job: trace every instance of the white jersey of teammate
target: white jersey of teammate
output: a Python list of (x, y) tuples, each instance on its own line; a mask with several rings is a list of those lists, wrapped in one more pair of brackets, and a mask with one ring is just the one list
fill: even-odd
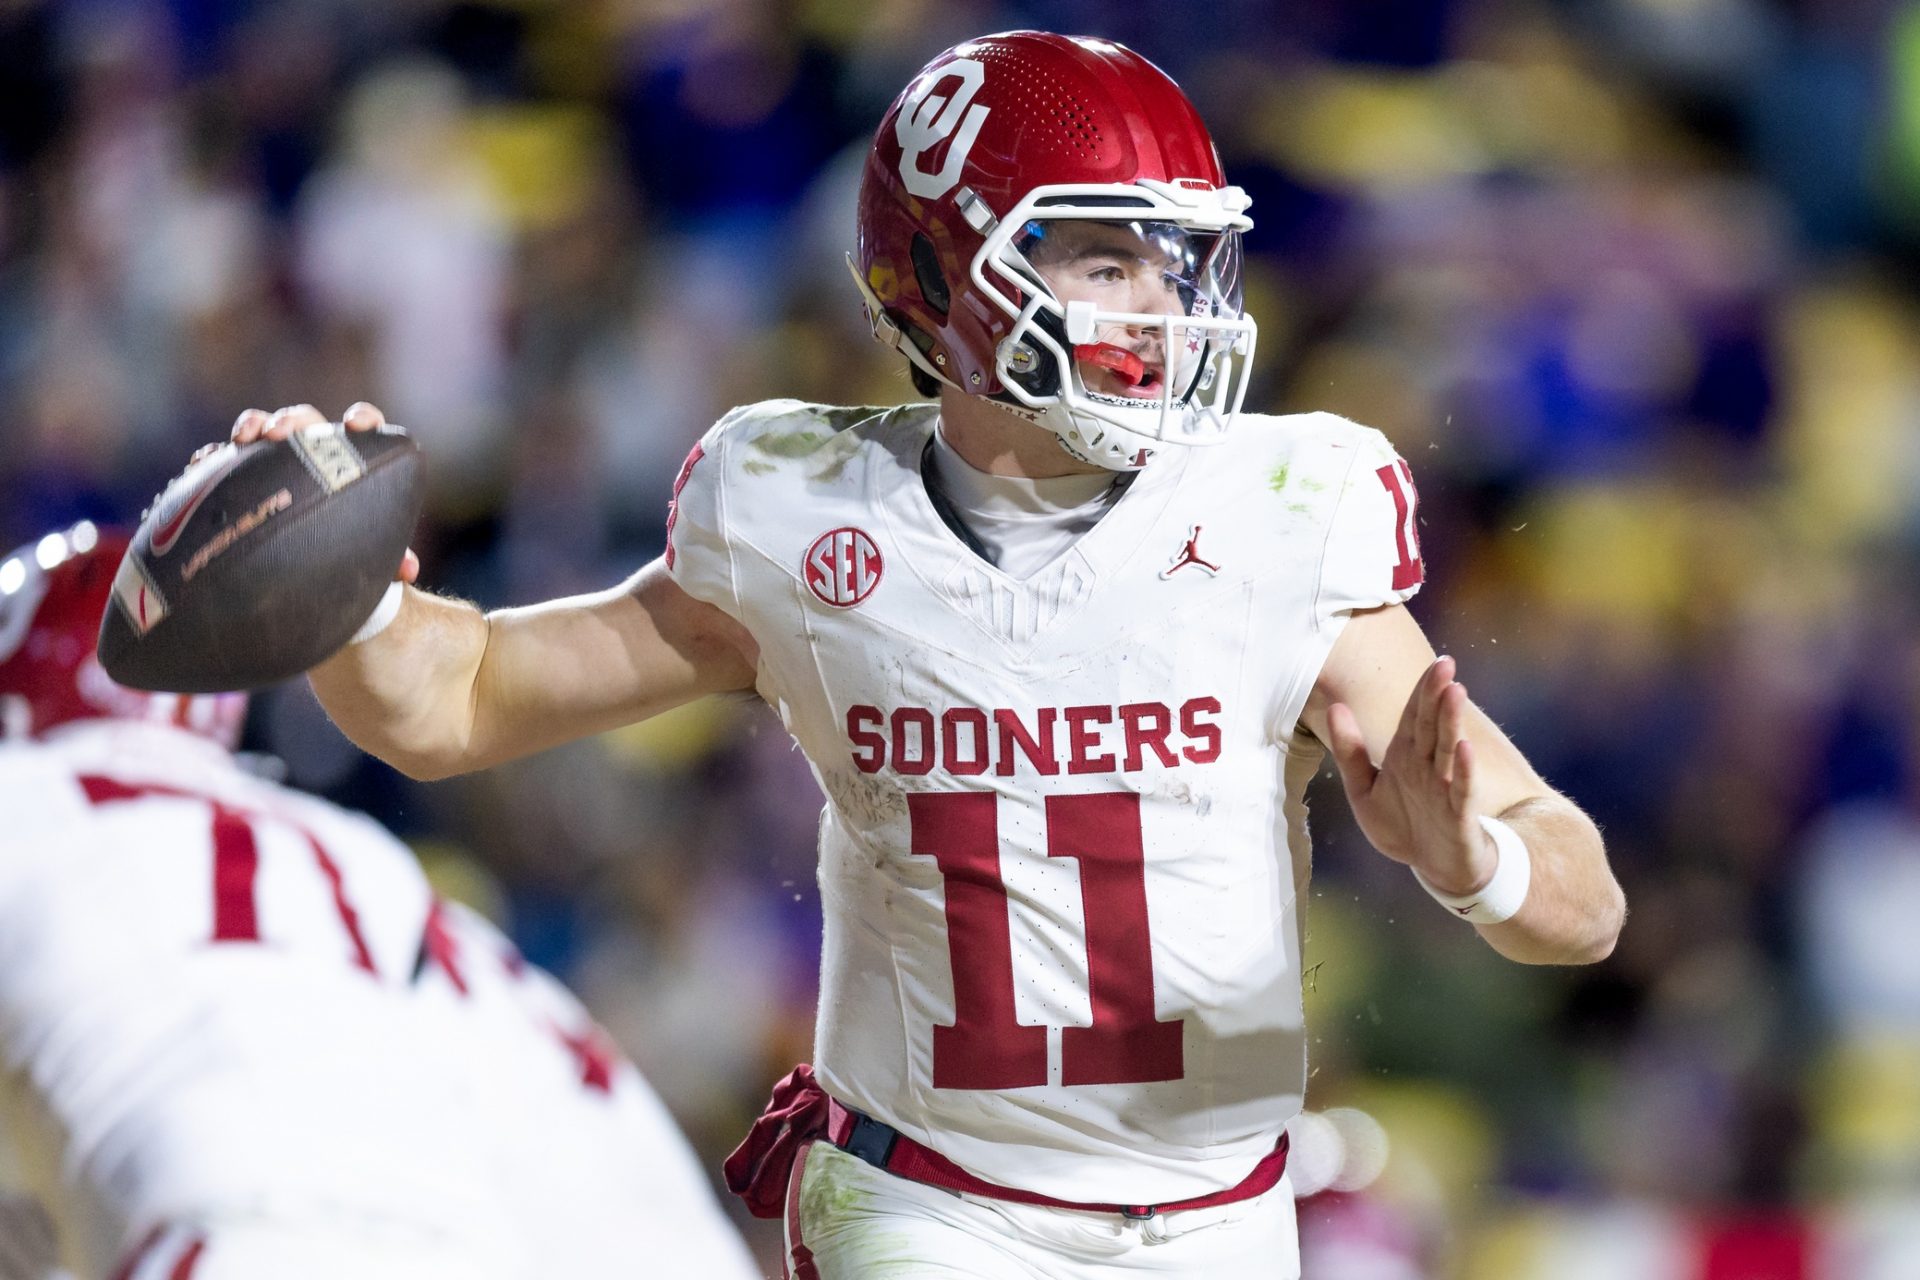
[(826, 794), (819, 870), (826, 930), (815, 1067), (826, 1090), (990, 1182), (1075, 1202), (1168, 1203), (1233, 1187), (1275, 1146), (1304, 1092), (1298, 915), (1310, 859), (1302, 792), (1324, 755), (1295, 725), (1347, 614), (1407, 599), (1421, 582), (1410, 474), (1381, 435), (1328, 414), (1242, 418), (1223, 444), (1156, 456), (1093, 529), (1032, 576), (1015, 581), (975, 553), (941, 516), (920, 474), (937, 408), (839, 409), (781, 401), (738, 409), (707, 434), (681, 473), (669, 527), (668, 566), (679, 585), (742, 622), (759, 646), (758, 687), (802, 746)]
[[(218, 746), (166, 727), (82, 721), (33, 744), (0, 746), (0, 1059), (5, 1082), (0, 1132), (22, 1146), (31, 1187), (56, 1216), (69, 1265), (82, 1275), (230, 1277), (509, 1277), (606, 1272), (684, 1242), (714, 1275), (753, 1275), (681, 1139), (637, 1075), (599, 1042), (583, 1010), (543, 974), (499, 962), (509, 948), (480, 922), (438, 906), (411, 853), (372, 821), (244, 773)], [(439, 972), (419, 976), (423, 952), (438, 960), (491, 953), (492, 967), (461, 959), (463, 995)], [(535, 1195), (527, 1169), (544, 1166), (547, 1182)]]
[(741, 1280), (762, 1275), (714, 1197), (706, 1176), (664, 1105), (574, 996), (553, 977), (524, 961), (515, 947), (485, 919), (455, 904), (444, 904), (433, 920), (422, 990), (458, 1028), (469, 1100), (476, 1114), (489, 1117), (498, 1192), (512, 1220), (526, 1222), (536, 1247), (530, 1277), (648, 1274)]

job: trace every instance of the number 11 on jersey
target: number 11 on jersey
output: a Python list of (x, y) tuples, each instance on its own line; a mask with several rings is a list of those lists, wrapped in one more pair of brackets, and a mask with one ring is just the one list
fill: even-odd
[[(1183, 1077), (1183, 1022), (1156, 1020), (1139, 796), (1128, 791), (1047, 797), (1047, 855), (1079, 862), (1092, 1024), (1062, 1029), (1062, 1084), (1073, 1085), (1146, 1083)], [(956, 1021), (933, 1030), (933, 1085), (940, 1089), (1010, 1089), (1048, 1084), (1048, 1028), (1017, 1021), (1009, 903), (999, 864), (998, 796), (991, 792), (914, 793), (908, 797), (912, 854), (934, 857), (943, 876)]]

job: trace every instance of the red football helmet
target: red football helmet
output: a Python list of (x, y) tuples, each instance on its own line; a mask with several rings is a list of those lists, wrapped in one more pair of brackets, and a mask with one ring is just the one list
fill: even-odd
[(131, 542), (128, 534), (83, 522), (62, 533), (52, 533), (0, 561), (0, 738), (34, 737), (60, 725), (87, 719), (133, 720), (168, 724), (213, 740), (231, 751), (238, 743), (246, 709), (245, 694), (184, 695), (133, 690), (111, 681), (94, 656), (100, 624), (112, 596), (116, 572)]
[[(1055, 433), (1073, 456), (1117, 470), (1137, 469), (1158, 447), (1217, 442), (1240, 409), (1253, 350), (1256, 325), (1241, 313), (1240, 234), (1251, 226), (1246, 193), (1226, 183), (1208, 132), (1180, 88), (1149, 61), (1111, 41), (1020, 30), (970, 41), (935, 57), (885, 113), (868, 158), (859, 199), (857, 258), (849, 257), (877, 338), (903, 352), (919, 376), (992, 400)], [(1054, 285), (1061, 264), (1085, 257), (1096, 230), (1105, 257), (1123, 249), (1159, 291), (1148, 294), (1093, 290), (1068, 298)]]

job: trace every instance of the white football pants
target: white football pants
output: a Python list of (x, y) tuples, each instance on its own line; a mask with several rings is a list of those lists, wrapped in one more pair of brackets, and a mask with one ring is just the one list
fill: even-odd
[(1114, 1214), (1025, 1205), (943, 1190), (888, 1174), (822, 1140), (806, 1147), (789, 1188), (786, 1220), (787, 1274), (793, 1280), (1105, 1280), (1137, 1276), (1192, 1277), (1196, 1280), (1299, 1280), (1300, 1266), (1292, 1187), (1287, 1178), (1260, 1197), (1224, 1206), (1167, 1212), (1139, 1222)]

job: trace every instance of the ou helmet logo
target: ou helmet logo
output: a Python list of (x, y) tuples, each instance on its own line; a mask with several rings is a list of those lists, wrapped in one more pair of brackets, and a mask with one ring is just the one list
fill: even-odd
[[(985, 67), (974, 59), (957, 58), (926, 77), (910, 91), (896, 120), (895, 133), (903, 152), (899, 165), (902, 178), (910, 194), (925, 199), (937, 199), (953, 188), (990, 109), (984, 105), (970, 105), (984, 83)], [(929, 173), (920, 168), (921, 155), (948, 138), (953, 138), (944, 162), (937, 172)], [(957, 75), (960, 82), (948, 95), (935, 95), (932, 91)]]
[(844, 527), (824, 533), (814, 542), (805, 559), (803, 573), (809, 587), (820, 600), (833, 607), (848, 608), (863, 602), (879, 584), (883, 566), (882, 558), (872, 539), (861, 529)]

